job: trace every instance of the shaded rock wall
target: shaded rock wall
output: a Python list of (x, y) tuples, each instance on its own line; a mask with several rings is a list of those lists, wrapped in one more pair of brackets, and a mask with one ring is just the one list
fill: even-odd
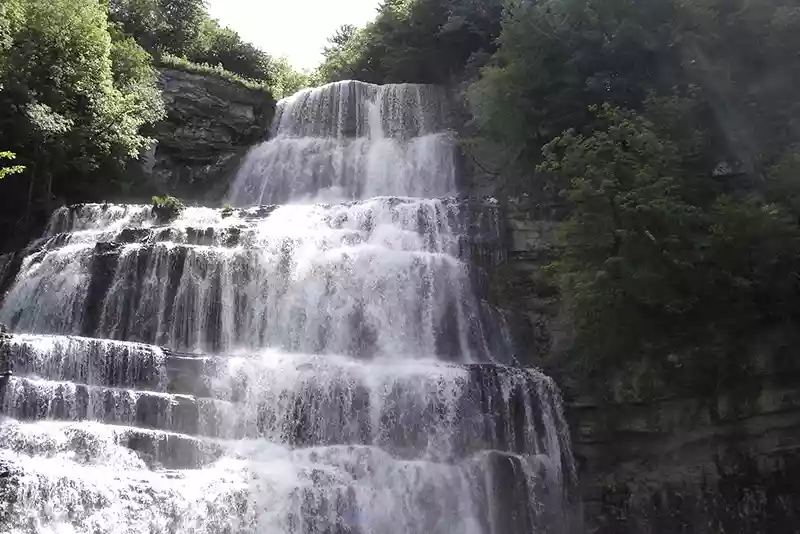
[(194, 73), (172, 68), (160, 68), (159, 81), (167, 111), (167, 118), (155, 126), (151, 134), (157, 141), (156, 146), (142, 158), (141, 164), (133, 172), (143, 173), (149, 177), (152, 191), (161, 194), (171, 194), (185, 199), (203, 201), (217, 201), (222, 198), (241, 160), (251, 146), (267, 138), (274, 113), (275, 99), (266, 90), (249, 88), (238, 82), (212, 74)]
[(726, 393), (715, 398), (681, 397), (635, 404), (572, 403), (568, 411), (574, 437), (573, 447), (581, 470), (581, 491), (588, 532), (608, 534), (692, 533), (791, 533), (800, 531), (800, 395), (797, 389), (761, 383), (751, 386), (753, 391), (762, 388), (756, 399), (736, 398)]
[(496, 219), (495, 239), (482, 245), (493, 249), (491, 260), (484, 260), (480, 266), (485, 278), (478, 294), (484, 295), (488, 303), (503, 313), (517, 348), (519, 363), (526, 365), (543, 365), (554, 370), (561, 381), (569, 378), (557, 370), (570, 342), (569, 322), (563, 316), (560, 295), (547, 274), (547, 267), (559, 254), (556, 238), (560, 207), (551, 203), (537, 203), (529, 197), (508, 197), (491, 206)]

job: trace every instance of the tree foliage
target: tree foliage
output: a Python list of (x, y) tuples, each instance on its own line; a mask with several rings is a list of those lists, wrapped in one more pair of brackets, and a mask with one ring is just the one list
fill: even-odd
[[(22, 173), (25, 169), (25, 167), (20, 165), (13, 165), (6, 167), (0, 167), (0, 181), (4, 178), (9, 175)], [(0, 159), (14, 160), (17, 156), (13, 153), (9, 152), (4, 152), (0, 151)]]
[(351, 26), (342, 26), (329, 40), (329, 44), (323, 51), (324, 60), (316, 72), (316, 79), (322, 83), (352, 78), (376, 83), (397, 82), (448, 83), (460, 77), (470, 60), (483, 55), (487, 57), (495, 50), (495, 39), (500, 31), (502, 0), (477, 1), (439, 0), (385, 0), (379, 8), (376, 20), (359, 30)]
[(770, 147), (785, 146), (790, 138), (797, 136), (797, 101), (786, 88), (800, 72), (796, 59), (799, 25), (796, 7), (787, 0), (698, 0), (543, 0), (511, 2), (506, 11), (498, 52), (470, 92), (473, 111), (485, 135), (525, 152), (520, 161), (524, 166), (541, 161), (540, 147), (569, 127), (579, 128), (593, 121), (588, 107), (606, 103), (641, 112), (653, 99), (692, 98), (695, 122), (704, 128), (707, 142), (719, 153), (723, 148), (753, 170), (763, 168), (775, 156)]
[(151, 203), (152, 204), (151, 213), (159, 223), (167, 223), (176, 219), (182, 213), (185, 208), (184, 203), (178, 198), (171, 196), (153, 196)]
[(21, 220), (28, 221), (49, 208), (57, 198), (79, 198), (111, 189), (111, 182), (95, 182), (101, 174), (121, 167), (125, 161), (149, 145), (150, 140), (140, 132), (141, 127), (160, 118), (164, 110), (149, 57), (133, 40), (114, 36), (108, 25), (106, 9), (94, 0), (56, 0), (45, 2), (30, 0), (4, 0), (2, 10), (14, 13), (12, 22), (3, 28), (3, 49), (0, 58), (0, 142), (14, 152), (26, 169), (25, 178), (2, 181), (5, 225), (8, 232)]
[[(522, 156), (518, 162), (519, 177), (533, 190), (544, 185), (559, 192), (569, 210), (561, 235), (563, 254), (551, 267), (574, 316), (577, 361), (588, 373), (631, 372), (644, 361), (654, 370), (682, 368), (683, 377), (713, 382), (749, 372), (746, 347), (755, 339), (775, 330), (794, 331), (800, 319), (796, 311), (800, 298), (800, 157), (798, 153), (800, 109), (790, 81), (800, 72), (790, 50), (799, 51), (797, 8), (779, 0), (682, 2), (614, 1), (567, 2), (514, 3), (506, 14), (499, 52), (468, 93), (483, 136)], [(538, 173), (524, 172), (531, 164), (538, 164)]]
[(239, 77), (271, 87), (276, 96), (280, 97), (305, 85), (308, 81), (304, 76), (292, 69), (285, 59), (273, 57), (246, 41), (233, 29), (222, 26), (209, 16), (204, 0), (109, 0), (110, 18), (121, 32), (132, 37), (157, 59), (167, 58), (174, 67), (175, 62), (172, 58), (180, 58), (185, 62), (226, 70)]
[(658, 322), (676, 326), (694, 306), (694, 296), (684, 283), (692, 264), (689, 255), (691, 231), (699, 222), (700, 212), (682, 198), (679, 179), (680, 173), (678, 154), (675, 146), (659, 137), (650, 123), (637, 115), (606, 104), (598, 113), (597, 129), (587, 136), (569, 130), (546, 145), (542, 169), (553, 173), (573, 209), (563, 228), (565, 252), (556, 265), (562, 286), (575, 296), (576, 326), (583, 334), (580, 341), (592, 350), (612, 360), (629, 353), (645, 341), (657, 347), (672, 341), (674, 332), (651, 328), (647, 321), (658, 314)]

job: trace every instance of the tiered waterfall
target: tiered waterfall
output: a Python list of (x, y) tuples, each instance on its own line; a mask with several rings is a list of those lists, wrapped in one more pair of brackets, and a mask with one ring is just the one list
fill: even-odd
[(433, 87), (410, 85), (374, 86), (352, 81), (302, 92), (279, 103), (272, 139), (252, 149), (230, 189), (231, 209), (187, 208), (173, 222), (159, 223), (148, 206), (91, 204), (56, 210), (43, 237), (1, 264), (4, 295), (0, 318), (14, 332), (5, 339), (0, 370), (13, 372), (0, 380), (0, 531), (14, 533), (515, 534), (564, 531), (565, 490), (572, 475), (571, 453), (557, 388), (549, 378), (534, 370), (502, 365), (474, 291), (469, 268), (467, 218), (456, 193), (455, 161), (444, 93)]

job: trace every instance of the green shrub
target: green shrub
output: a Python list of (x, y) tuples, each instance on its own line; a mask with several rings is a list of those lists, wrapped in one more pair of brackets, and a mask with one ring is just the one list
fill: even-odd
[(181, 200), (171, 196), (154, 196), (152, 199), (152, 213), (158, 222), (165, 223), (175, 220), (185, 208), (185, 206)]
[(242, 77), (224, 68), (220, 65), (212, 65), (205, 63), (195, 63), (181, 57), (165, 53), (160, 56), (158, 63), (163, 66), (170, 67), (192, 73), (207, 74), (215, 76), (244, 86), (251, 89), (262, 90), (271, 94), (271, 90), (267, 82)]
[(234, 214), (235, 210), (234, 206), (230, 204), (225, 204), (222, 208), (221, 214), (223, 218), (226, 218), (231, 216)]

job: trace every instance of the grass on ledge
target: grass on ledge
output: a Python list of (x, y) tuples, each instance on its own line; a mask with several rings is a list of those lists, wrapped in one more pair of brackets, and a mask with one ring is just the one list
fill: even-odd
[(169, 67), (192, 73), (212, 75), (236, 83), (238, 83), (250, 89), (261, 90), (272, 95), (273, 91), (266, 82), (242, 77), (232, 72), (225, 69), (220, 65), (213, 66), (206, 63), (195, 63), (184, 58), (169, 54), (162, 54), (158, 60), (159, 66)]

